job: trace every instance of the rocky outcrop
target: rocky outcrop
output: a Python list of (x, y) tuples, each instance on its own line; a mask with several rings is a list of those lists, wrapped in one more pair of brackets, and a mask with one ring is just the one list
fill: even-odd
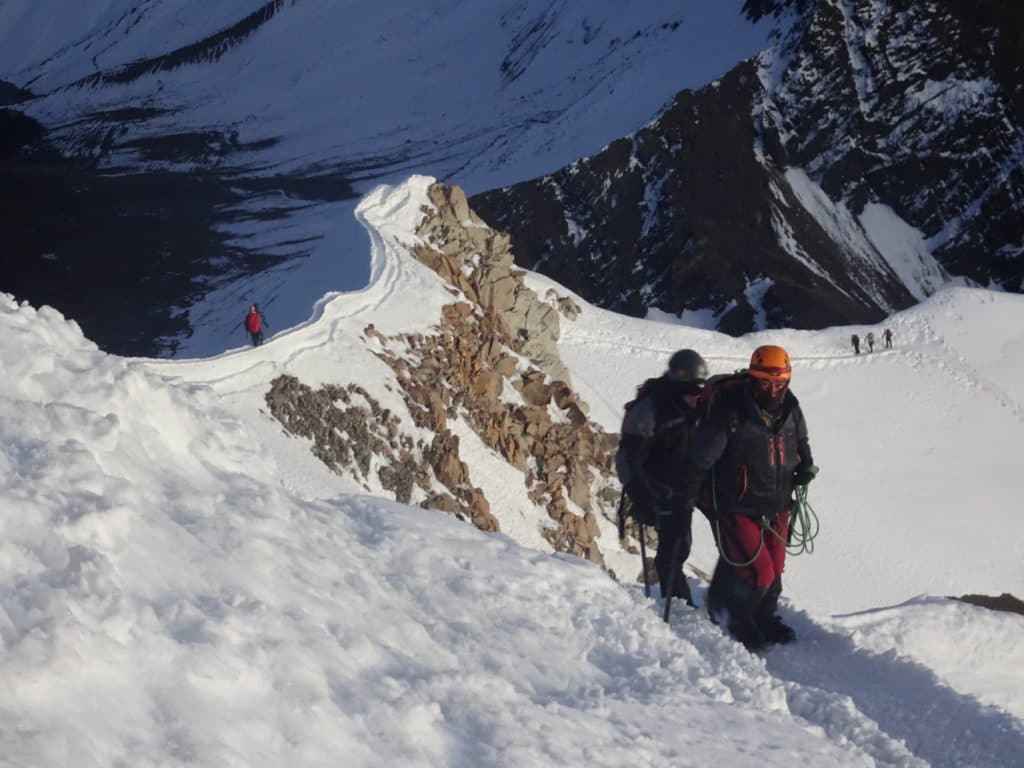
[(435, 209), (427, 212), (416, 233), (430, 245), (412, 247), (413, 254), (492, 318), (497, 328), (517, 352), (523, 354), (557, 379), (568, 381), (569, 375), (557, 352), (559, 332), (559, 306), (540, 300), (536, 293), (524, 285), (522, 271), (514, 269), (510, 238), (508, 234), (490, 228), (470, 209), (464, 192), (459, 187), (434, 184), (428, 193)]
[(20, 103), (29, 100), (32, 96), (31, 92), (20, 88), (12, 83), (0, 79), (0, 107), (3, 107)]
[[(698, 91), (683, 91), (652, 124), (546, 177), (478, 195), (470, 201), (487, 222), (510, 232), (518, 264), (547, 274), (599, 306), (642, 317), (652, 305), (671, 313), (702, 312), (701, 322), (735, 334), (765, 327), (816, 327), (874, 321), (923, 297), (954, 275), (1016, 291), (1024, 289), (1024, 100), (1019, 84), (1024, 68), (1024, 12), (1014, 2), (878, 3), (863, 0), (751, 0), (745, 8), (752, 17), (775, 13), (781, 25), (774, 49)], [(915, 228), (923, 235), (912, 248), (907, 245)]]
[(392, 368), (408, 404), (414, 424), (437, 435), (434, 470), (446, 485), (457, 483), (466, 471), (460, 457), (458, 440), (451, 435), (451, 422), (462, 420), (485, 445), (522, 473), (525, 492), (533, 503), (546, 510), (553, 524), (541, 531), (555, 549), (602, 562), (596, 516), (602, 506), (593, 501), (592, 487), (609, 478), (614, 439), (588, 421), (568, 383), (552, 378), (514, 350), (504, 328), (494, 315), (461, 301), (445, 307), (437, 334), (403, 334), (386, 338), (370, 326), (364, 333), (379, 340), (378, 356)]
[(445, 306), (432, 332), (384, 334), (370, 324), (362, 334), (368, 348), (390, 367), (408, 413), (408, 420), (382, 408), (372, 395), (353, 384), (315, 390), (290, 377), (278, 377), (266, 399), (271, 412), (289, 431), (313, 440), (315, 454), (330, 468), (366, 483), (375, 472), (378, 485), (400, 500), (450, 512), (487, 531), (498, 531), (499, 523), (483, 490), (473, 484), (472, 469), (463, 458), (460, 438), (467, 430), (521, 474), (523, 496), (545, 512), (548, 519), (540, 532), (556, 551), (570, 553), (603, 565), (599, 517), (614, 518), (619, 488), (613, 476), (613, 455), (618, 439), (588, 419), (585, 405), (574, 391), (557, 349), (561, 318), (573, 319), (581, 310), (573, 300), (549, 289), (543, 299), (525, 285), (522, 271), (514, 269), (508, 236), (487, 227), (469, 208), (462, 189), (437, 185), (429, 190), (433, 207), (425, 211), (412, 254), (447, 282), (460, 299)]
[[(587, 418), (585, 405), (576, 395), (557, 351), (560, 317), (574, 318), (581, 309), (569, 298), (548, 290), (543, 300), (524, 284), (522, 272), (514, 268), (507, 234), (491, 230), (471, 211), (461, 189), (438, 184), (429, 189), (432, 205), (417, 231), (422, 243), (411, 249), (416, 258), (431, 268), (466, 299), (444, 307), (436, 334), (404, 334), (388, 337), (369, 327), (364, 332), (380, 346), (375, 353), (393, 369), (416, 426), (444, 435), (453, 420), (462, 420), (485, 445), (522, 473), (525, 492), (532, 502), (545, 510), (552, 523), (541, 532), (556, 550), (575, 554), (603, 564), (597, 515), (613, 516), (617, 497), (611, 468), (617, 436), (608, 434)], [(456, 442), (446, 460), (453, 466), (459, 461)]]
[(439, 429), (430, 445), (404, 431), (397, 415), (382, 407), (375, 398), (358, 385), (327, 386), (315, 391), (292, 376), (278, 376), (265, 397), (270, 413), (292, 433), (313, 440), (313, 454), (334, 471), (365, 482), (374, 470), (380, 486), (402, 503), (412, 503), (417, 489), (423, 507), (441, 509), (471, 522), (482, 530), (497, 531), (498, 526), (480, 489), (470, 485), (468, 468), (458, 458), (458, 439), (445, 429)]
[(1018, 3), (951, 3), (888, 2), (820, 0), (801, 15), (771, 61), (761, 66), (767, 87), (759, 111), (775, 163), (805, 167), (833, 200), (841, 201), (858, 214), (869, 203), (882, 202), (922, 232), (934, 257), (951, 273), (1020, 292), (1024, 267), (1024, 115), (1020, 113), (1022, 60), (1009, 64), (1024, 16)]

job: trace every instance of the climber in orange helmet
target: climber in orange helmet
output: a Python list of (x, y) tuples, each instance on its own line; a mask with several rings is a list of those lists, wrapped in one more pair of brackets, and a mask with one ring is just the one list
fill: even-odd
[(693, 503), (703, 482), (712, 500), (702, 499), (700, 504), (718, 532), (721, 556), (708, 592), (707, 607), (713, 620), (726, 626), (732, 635), (750, 649), (795, 640), (795, 633), (777, 614), (790, 522), (790, 505), (795, 486), (808, 484), (816, 474), (803, 413), (790, 388), (792, 369), (789, 355), (782, 347), (768, 345), (755, 349), (744, 381), (711, 403), (707, 417), (703, 419), (684, 469), (684, 492), (688, 503)]

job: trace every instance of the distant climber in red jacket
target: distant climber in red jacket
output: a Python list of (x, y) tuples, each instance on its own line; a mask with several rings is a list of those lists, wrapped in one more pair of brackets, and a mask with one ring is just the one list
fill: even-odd
[(257, 304), (254, 303), (250, 308), (243, 321), (244, 328), (250, 335), (253, 346), (260, 346), (263, 342), (263, 331), (264, 327), (269, 327), (264, 315), (259, 309)]

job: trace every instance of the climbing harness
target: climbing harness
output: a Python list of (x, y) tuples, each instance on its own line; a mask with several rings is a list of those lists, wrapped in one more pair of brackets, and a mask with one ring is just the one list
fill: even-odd
[[(714, 520), (714, 537), (719, 553), (725, 562), (737, 568), (743, 568), (752, 565), (760, 555), (764, 547), (764, 537), (766, 531), (777, 538), (785, 547), (788, 555), (812, 554), (814, 550), (814, 542), (820, 531), (820, 522), (808, 498), (808, 485), (801, 485), (796, 488), (791, 512), (789, 538), (785, 538), (773, 529), (765, 517), (761, 517), (760, 541), (757, 549), (751, 559), (745, 562), (734, 562), (726, 553), (722, 545), (721, 522), (717, 516)], [(717, 500), (714, 490), (714, 479), (711, 483), (713, 507), (717, 513)], [(818, 471), (817, 466), (812, 466), (811, 470), (815, 476)]]

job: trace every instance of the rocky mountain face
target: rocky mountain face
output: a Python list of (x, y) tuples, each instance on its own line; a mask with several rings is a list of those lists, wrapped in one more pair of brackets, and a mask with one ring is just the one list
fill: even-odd
[(514, 268), (508, 235), (488, 227), (470, 210), (462, 189), (435, 184), (429, 191), (434, 210), (426, 210), (417, 232), (423, 244), (411, 247), (413, 255), (443, 278), (452, 295), (433, 332), (386, 335), (368, 325), (362, 341), (391, 368), (409, 413), (386, 412), (372, 395), (351, 384), (314, 389), (289, 376), (276, 379), (266, 398), (269, 410), (290, 432), (312, 439), (314, 453), (333, 470), (365, 482), (372, 471), (397, 500), (447, 511), (487, 531), (500, 530), (485, 492), (473, 482), (473, 471), (462, 451), (460, 433), (467, 429), (485, 446), (522, 473), (525, 496), (547, 512), (550, 523), (541, 533), (554, 549), (604, 563), (602, 547), (619, 546), (618, 541), (600, 542), (599, 516), (614, 520), (619, 492), (612, 465), (618, 435), (609, 434), (587, 417), (587, 406), (576, 394), (556, 346), (561, 321), (571, 322), (580, 309), (570, 299), (553, 294), (542, 297), (523, 284), (523, 272)]
[(699, 91), (683, 91), (652, 124), (549, 176), (476, 196), (471, 203), (489, 223), (510, 231), (518, 263), (549, 275), (601, 306), (641, 316), (652, 306), (734, 334), (765, 327), (810, 327), (877, 320), (926, 296), (955, 276), (1019, 292), (1024, 272), (1024, 115), (1021, 110), (1024, 13), (1009, 2), (921, 4), (905, 0), (802, 0), (798, 2), (749, 2), (745, 8), (752, 18), (774, 13), (780, 26), (775, 46)]

